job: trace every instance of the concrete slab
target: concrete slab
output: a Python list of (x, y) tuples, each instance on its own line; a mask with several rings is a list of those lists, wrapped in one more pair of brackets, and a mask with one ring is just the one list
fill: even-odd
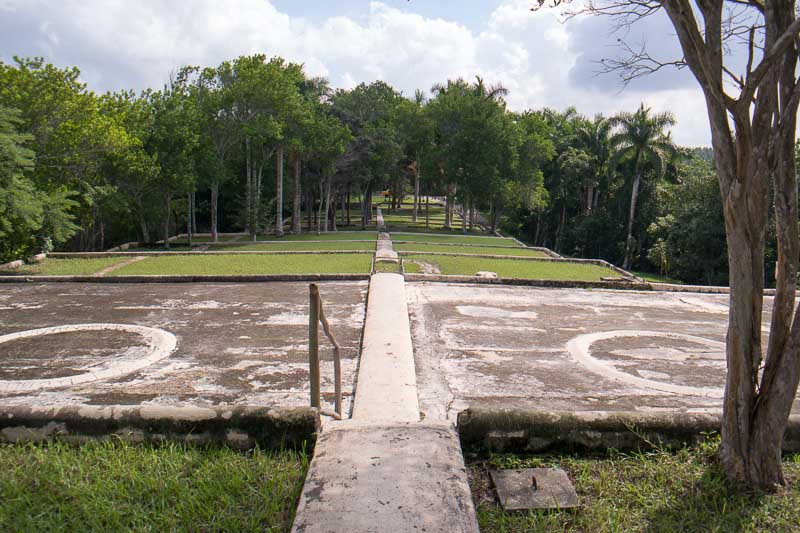
[[(24, 283), (3, 285), (0, 295), (0, 336), (37, 329), (68, 325), (77, 327), (16, 336), (0, 342), (0, 381), (10, 386), (0, 388), (0, 402), (4, 405), (137, 405), (208, 406), (225, 404), (264, 406), (308, 406), (309, 397), (307, 349), (308, 323), (308, 282), (273, 283), (149, 284)], [(366, 282), (319, 282), (332, 328), (343, 347), (342, 362), (345, 411), (349, 412), (358, 358), (359, 345), (365, 312)], [(323, 342), (321, 354), (323, 402), (333, 403), (332, 347)], [(178, 346), (166, 356), (152, 347), (157, 337), (148, 327), (174, 336)], [(126, 324), (145, 328), (88, 327), (84, 324)], [(152, 363), (141, 368), (135, 366), (142, 356), (153, 358)], [(44, 387), (25, 387), (35, 380), (48, 380)], [(99, 379), (84, 379), (93, 373)]]
[(323, 431), (318, 441), (300, 501), (293, 529), (296, 533), (327, 532), (337, 533), (426, 531), (431, 532), (479, 532), (457, 435), (450, 424), (413, 423), (409, 424), (368, 425), (351, 422), (343, 422)]
[[(566, 411), (613, 411), (712, 413), (720, 412), (725, 373), (724, 339), (727, 325), (728, 295), (568, 289), (432, 283), (407, 283), (407, 288), (417, 369), (420, 406), (425, 419), (455, 419), (456, 414), (468, 407)], [(770, 317), (771, 300), (765, 301), (765, 324)], [(800, 412), (800, 401), (795, 403), (795, 412)]]
[[(386, 238), (380, 238), (377, 242), (375, 257), (376, 260), (385, 260), (398, 261), (399, 255), (393, 248), (393, 243), (390, 239)], [(383, 233), (381, 235), (388, 235)]]
[(490, 475), (502, 507), (508, 511), (519, 511), (533, 509), (559, 509), (577, 507), (580, 503), (574, 487), (563, 469), (549, 468), (523, 468), (521, 469), (491, 470)]
[(365, 323), (361, 358), (352, 419), (376, 422), (411, 422), (420, 420), (413, 349), (411, 339), (404, 280), (401, 274), (380, 273), (372, 276), (370, 283), (367, 313)]

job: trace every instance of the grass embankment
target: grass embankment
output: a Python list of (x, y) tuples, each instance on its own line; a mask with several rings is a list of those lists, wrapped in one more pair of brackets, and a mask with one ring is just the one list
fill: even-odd
[(293, 274), (370, 273), (371, 254), (326, 254), (322, 255), (306, 254), (274, 255), (233, 255), (183, 255), (150, 257), (144, 260), (130, 264), (113, 271), (110, 275), (114, 276), (121, 275), (268, 275)]
[(106, 268), (123, 262), (130, 259), (126, 257), (105, 257), (101, 258), (71, 259), (46, 259), (39, 263), (24, 265), (18, 269), (6, 271), (0, 271), (0, 275), (82, 275), (80, 276), (92, 275)]
[(209, 248), (210, 251), (326, 251), (337, 250), (344, 251), (367, 250), (374, 250), (376, 246), (375, 241), (360, 240), (356, 242), (338, 241), (315, 242), (305, 241), (277, 241), (266, 243), (258, 243), (216, 246), (212, 244)]
[(126, 444), (121, 442), (91, 442), (79, 447), (56, 443), (45, 445), (0, 445), (0, 531), (118, 531), (127, 530), (150, 531), (289, 531), (307, 468), (307, 458), (301, 453), (255, 451), (242, 453), (226, 448), (195, 448), (178, 445), (151, 446)]
[[(481, 532), (506, 532), (529, 531), (553, 532), (572, 531), (598, 532), (613, 531), (800, 531), (800, 454), (784, 458), (784, 470), (792, 488), (778, 495), (745, 494), (728, 485), (717, 468), (714, 457), (716, 446), (714, 441), (694, 449), (684, 449), (674, 453), (667, 451), (627, 454), (613, 453), (597, 458), (495, 456), (484, 462), (471, 464), (472, 491), (475, 498)], [(507, 514), (494, 503), (487, 475), (489, 468), (560, 467), (567, 471), (581, 499), (581, 508), (570, 511), (533, 511)]]
[(497, 273), (500, 278), (510, 278), (581, 281), (600, 281), (601, 277), (618, 276), (615, 272), (607, 268), (591, 264), (560, 262), (545, 262), (509, 259), (498, 259), (474, 257), (440, 256), (419, 254), (403, 255), (405, 273), (416, 273), (420, 271), (419, 265), (409, 261), (421, 261), (437, 267), (442, 275), (456, 275), (473, 276), (480, 271), (488, 271)]
[(391, 236), (393, 243), (409, 242), (438, 243), (467, 244), (471, 244), (495, 246), (520, 246), (517, 242), (512, 239), (500, 237), (487, 236), (486, 234), (477, 234), (463, 235), (459, 232), (451, 235), (433, 235), (423, 232), (392, 232)]
[(511, 247), (469, 246), (458, 245), (415, 243), (402, 243), (393, 245), (395, 250), (401, 252), (430, 252), (459, 253), (485, 255), (496, 255), (515, 256), (536, 257), (544, 258), (549, 257), (541, 251), (518, 247)]
[[(269, 234), (257, 236), (257, 241), (326, 241), (355, 240), (374, 240), (378, 237), (375, 231), (365, 230), (367, 231), (343, 231), (320, 233), (315, 233), (287, 234), (281, 237)], [(241, 241), (244, 245), (248, 238), (247, 236)]]

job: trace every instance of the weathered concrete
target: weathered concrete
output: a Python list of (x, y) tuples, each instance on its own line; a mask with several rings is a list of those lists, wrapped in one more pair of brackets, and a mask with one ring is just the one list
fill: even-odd
[(340, 533), (425, 531), (430, 532), (479, 532), (458, 438), (451, 424), (418, 423), (378, 425), (343, 422), (321, 433), (301, 497), (293, 529), (297, 533), (325, 532)]
[(367, 280), (371, 276), (367, 273), (362, 274), (287, 274), (265, 275), (130, 275), (101, 277), (89, 276), (30, 276), (26, 275), (10, 276), (0, 276), (0, 284), (18, 284), (23, 282), (34, 283), (82, 283), (117, 284), (208, 283), (247, 283), (292, 282), (349, 281)]
[[(550, 411), (470, 408), (458, 414), (458, 428), (463, 449), (475, 453), (538, 453), (553, 451), (561, 453), (574, 451), (633, 450), (649, 449), (654, 445), (673, 447), (698, 444), (704, 441), (709, 433), (720, 431), (722, 415), (706, 413), (667, 412), (659, 413), (591, 411)], [(782, 446), (786, 453), (800, 453), (800, 415), (791, 415)]]
[(378, 237), (375, 255), (375, 261), (388, 261), (399, 262), (398, 253), (393, 248), (393, 244), (388, 233), (381, 232)]
[[(308, 283), (124, 284), (17, 284), (4, 285), (0, 291), (0, 336), (48, 327), (77, 326), (77, 331), (54, 331), (20, 336), (0, 343), (0, 382), (13, 386), (0, 391), (0, 403), (7, 405), (61, 406), (66, 405), (168, 405), (205, 407), (222, 404), (296, 407), (309, 406), (308, 359)], [(332, 329), (341, 345), (345, 413), (350, 410), (365, 309), (367, 282), (319, 283)], [(162, 330), (177, 339), (177, 348), (166, 356), (160, 351), (146, 367), (134, 367), (148, 352), (149, 339), (135, 329), (140, 326)], [(322, 343), (322, 398), (325, 406), (334, 402), (332, 347)], [(134, 331), (104, 327), (86, 328), (86, 324), (131, 325)], [(26, 385), (39, 380), (58, 380), (34, 391)], [(73, 384), (68, 383), (77, 376), (85, 376)], [(103, 373), (124, 370), (115, 376)]]
[[(417, 370), (420, 407), (425, 419), (454, 419), (458, 412), (468, 408), (573, 411), (611, 411), (720, 413), (725, 374), (724, 340), (727, 326), (728, 302), (727, 295), (597, 290), (555, 289), (470, 284), (410, 283), (405, 286), (408, 295)], [(770, 318), (772, 300), (767, 298), (764, 311), (765, 326)], [(795, 412), (800, 413), (800, 402), (795, 402)]]
[(119, 438), (130, 441), (159, 443), (169, 441), (200, 445), (223, 444), (242, 449), (250, 449), (257, 445), (262, 448), (279, 449), (291, 448), (313, 450), (320, 424), (317, 410), (309, 407), (291, 408), (273, 408), (248, 406), (176, 407), (151, 405), (139, 406), (81, 406), (59, 407), (21, 406), (0, 406), (0, 442), (42, 442), (57, 438), (62, 441), (77, 443), (100, 439)]
[(371, 278), (358, 379), (352, 417), (357, 420), (376, 422), (407, 422), (419, 420), (419, 414), (413, 349), (411, 339), (404, 280), (400, 274), (378, 273)]

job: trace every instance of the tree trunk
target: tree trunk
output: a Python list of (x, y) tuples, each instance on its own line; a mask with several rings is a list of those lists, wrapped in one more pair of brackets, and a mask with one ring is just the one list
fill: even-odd
[(417, 222), (418, 210), (419, 203), (420, 183), (420, 158), (418, 153), (417, 155), (415, 165), (415, 172), (414, 195), (412, 217), (412, 222)]
[(284, 149), (282, 145), (277, 146), (276, 159), (276, 213), (275, 232), (276, 236), (283, 236), (284, 233), (283, 228), (283, 171), (284, 163)]
[(165, 206), (166, 210), (164, 219), (163, 230), (163, 235), (164, 245), (165, 249), (169, 249), (169, 227), (171, 207), (171, 193), (166, 193), (164, 197), (165, 201)]
[(214, 243), (218, 242), (218, 204), (219, 186), (219, 182), (216, 181), (211, 184), (211, 232), (212, 240)]
[(430, 214), (430, 196), (426, 194), (426, 229), (429, 228)]
[(631, 194), (629, 217), (627, 228), (625, 255), (623, 263), (623, 269), (626, 270), (630, 269), (632, 260), (633, 246), (633, 227), (641, 177), (641, 172), (639, 168), (639, 158), (637, 153), (637, 159), (636, 171)]
[(311, 190), (306, 193), (306, 201), (307, 223), (307, 231), (310, 232), (313, 230), (312, 224), (312, 220), (314, 208), (313, 194)]
[(347, 187), (347, 224), (348, 228), (352, 225), (351, 219), (351, 184), (348, 184)]
[(301, 204), (302, 200), (301, 193), (301, 159), (298, 153), (294, 155), (294, 178), (293, 185), (294, 189), (293, 194), (294, 198), (293, 201), (292, 224), (292, 233), (300, 234), (302, 230), (301, 223), (301, 219), (302, 215), (301, 210)]
[(246, 159), (246, 202), (245, 225), (245, 231), (253, 236), (252, 223), (252, 207), (253, 199), (252, 201), (253, 192), (252, 173), (251, 169), (252, 165), (251, 146), (249, 137), (245, 137)]
[(144, 208), (140, 197), (137, 201), (138, 205), (138, 215), (142, 241), (146, 243), (150, 242), (149, 229), (146, 217)]
[(187, 211), (187, 236), (189, 249), (191, 252), (193, 241), (192, 243), (193, 237), (192, 217), (193, 209), (193, 193), (189, 192), (187, 195), (188, 208)]

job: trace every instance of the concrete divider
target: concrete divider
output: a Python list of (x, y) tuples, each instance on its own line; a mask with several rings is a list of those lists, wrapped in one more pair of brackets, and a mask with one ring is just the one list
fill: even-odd
[(653, 291), (649, 283), (618, 281), (587, 281), (565, 280), (549, 280), (514, 278), (488, 278), (473, 276), (445, 275), (435, 274), (405, 274), (406, 281), (413, 282), (427, 282), (456, 283), (524, 286), (559, 288), (604, 289), (618, 289), (644, 291)]
[(128, 275), (101, 277), (87, 276), (0, 276), (0, 284), (9, 283), (71, 282), (86, 283), (222, 283), (280, 282), (317, 281), (358, 281), (367, 280), (371, 277), (369, 273), (362, 274), (294, 274), (272, 275)]
[(257, 446), (272, 449), (288, 448), (313, 450), (320, 427), (318, 410), (309, 407), (299, 408), (282, 408), (254, 406), (177, 407), (149, 405), (125, 406), (120, 405), (100, 406), (75, 405), (58, 407), (0, 406), (0, 442), (40, 442), (56, 439), (68, 442), (77, 443), (100, 439), (119, 438), (135, 442), (161, 443), (171, 441), (200, 445), (219, 444), (245, 449)]
[[(574, 451), (631, 450), (648, 449), (655, 445), (673, 447), (698, 444), (721, 428), (721, 414), (684, 413), (676, 412), (652, 413), (592, 411), (534, 411), (470, 408), (458, 414), (458, 430), (464, 451), (478, 453), (536, 453), (555, 451), (560, 453)], [(784, 451), (788, 453), (800, 453), (800, 416), (791, 416), (784, 440)]]

